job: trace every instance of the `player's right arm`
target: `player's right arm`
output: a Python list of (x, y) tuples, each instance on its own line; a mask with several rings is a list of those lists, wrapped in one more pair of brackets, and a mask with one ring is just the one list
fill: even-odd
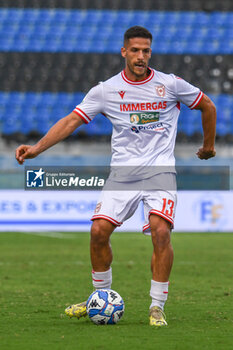
[(82, 118), (72, 111), (70, 114), (65, 117), (61, 119), (49, 129), (48, 133), (42, 138), (34, 145), (22, 145), (17, 148), (15, 154), (16, 159), (19, 164), (23, 164), (25, 159), (29, 159), (34, 158), (49, 148), (68, 137), (71, 134), (81, 125), (83, 124)]

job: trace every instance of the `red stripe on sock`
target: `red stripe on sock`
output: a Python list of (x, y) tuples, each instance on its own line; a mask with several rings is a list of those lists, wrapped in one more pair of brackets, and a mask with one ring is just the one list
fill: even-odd
[(93, 278), (92, 277), (93, 281), (98, 282), (103, 282), (105, 280), (98, 280)]
[(168, 294), (168, 291), (163, 291), (164, 294)]

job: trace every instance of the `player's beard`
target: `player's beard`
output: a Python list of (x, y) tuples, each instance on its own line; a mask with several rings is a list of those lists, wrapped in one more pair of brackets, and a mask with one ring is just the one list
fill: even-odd
[(137, 67), (137, 63), (129, 64), (129, 61), (127, 64), (128, 68), (133, 75), (138, 79), (143, 79), (143, 77), (146, 77), (147, 70), (147, 66), (145, 65), (143, 66), (144, 70), (143, 68), (142, 72), (138, 72), (136, 71)]

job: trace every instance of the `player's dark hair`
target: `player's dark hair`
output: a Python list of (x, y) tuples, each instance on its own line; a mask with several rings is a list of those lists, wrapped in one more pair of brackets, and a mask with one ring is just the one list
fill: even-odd
[(134, 27), (130, 27), (124, 34), (124, 43), (128, 41), (129, 39), (138, 37), (143, 38), (150, 39), (151, 43), (153, 38), (151, 33), (145, 28), (140, 26), (132, 26)]

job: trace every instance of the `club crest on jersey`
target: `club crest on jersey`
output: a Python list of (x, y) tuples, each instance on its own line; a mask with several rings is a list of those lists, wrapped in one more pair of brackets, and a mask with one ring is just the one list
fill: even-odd
[(97, 203), (97, 204), (94, 212), (97, 213), (100, 211), (102, 204), (102, 202), (101, 202)]
[(118, 91), (119, 94), (122, 99), (124, 98), (125, 92), (126, 91)]
[(165, 95), (165, 86), (163, 85), (159, 85), (161, 86), (156, 86), (155, 90), (156, 88), (156, 94), (160, 97), (164, 97)]

